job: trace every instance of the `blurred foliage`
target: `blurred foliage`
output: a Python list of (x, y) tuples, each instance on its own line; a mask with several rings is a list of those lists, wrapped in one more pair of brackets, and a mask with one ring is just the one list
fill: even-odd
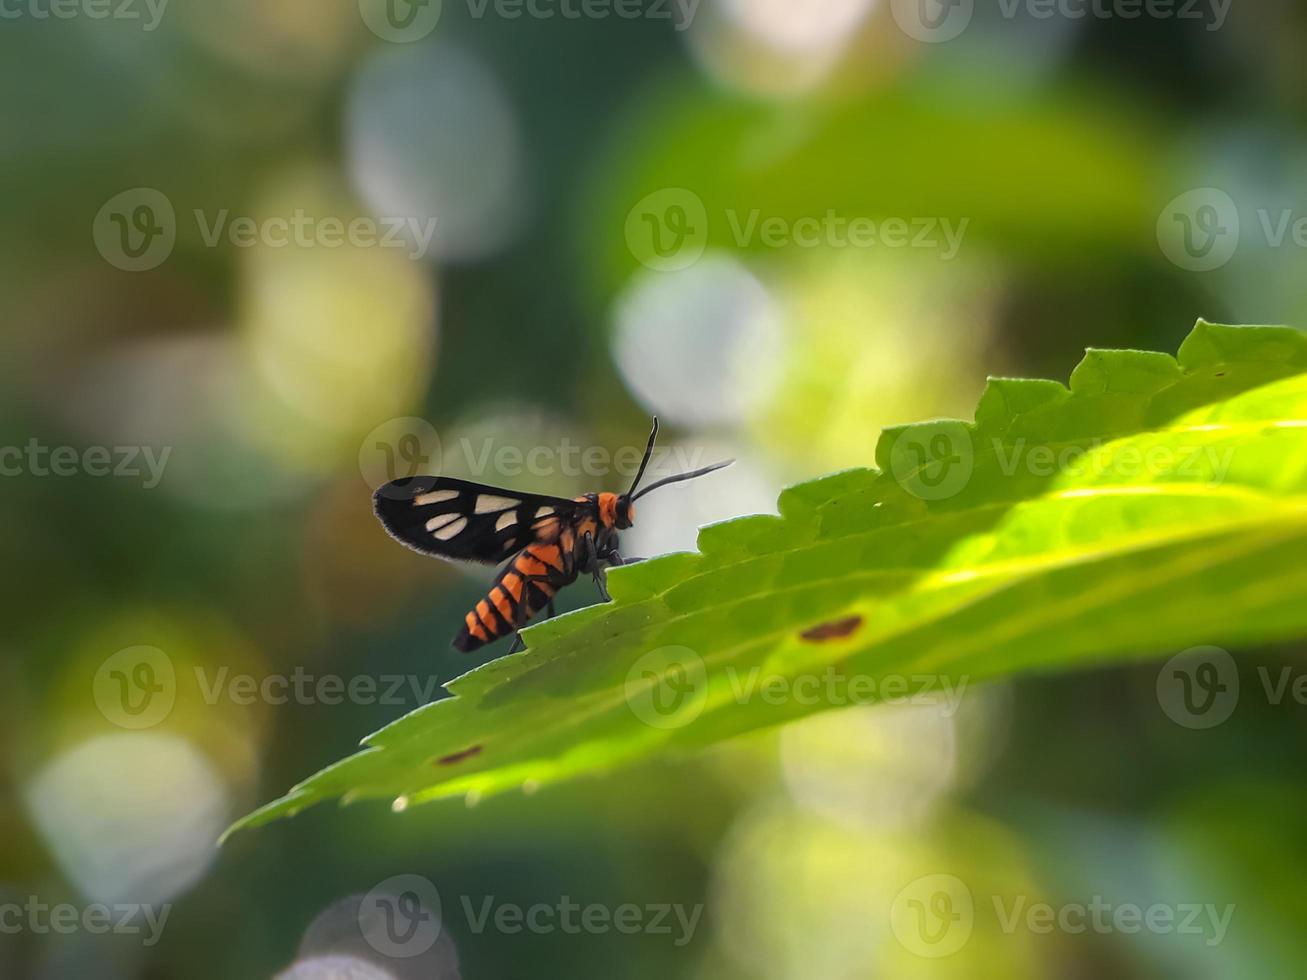
[[(467, 977), (1294, 976), (1306, 952), (1293, 882), (1307, 878), (1291, 815), (1301, 806), (1305, 711), (1266, 684), (1297, 675), (1301, 644), (1237, 649), (1238, 709), (1213, 730), (1178, 725), (1158, 702), (1159, 667), (1137, 664), (1137, 648), (1108, 668), (1036, 674), (968, 693), (955, 715), (934, 703), (824, 713), (683, 758), (486, 798), (476, 806), (324, 809), (232, 839), (220, 852), (216, 830), (436, 694), (470, 663), (446, 646), (487, 582), (399, 549), (376, 527), (369, 491), (388, 465), (420, 465), (505, 486), (571, 495), (629, 482), (615, 464), (658, 411), (676, 462), (735, 456), (722, 474), (653, 497), (625, 539), (631, 554), (655, 556), (693, 543), (699, 525), (769, 512), (782, 486), (872, 462), (882, 426), (968, 413), (986, 374), (1063, 378), (1087, 346), (1173, 351), (1197, 315), (1228, 322), (1307, 322), (1301, 245), (1262, 230), (1306, 214), (1302, 11), (1291, 4), (1208, 6), (1195, 18), (1035, 16), (1021, 5), (974, 8), (968, 29), (947, 43), (917, 42), (898, 26), (910, 4), (704, 0), (691, 19), (505, 16), (497, 4), (442, 2), (432, 30), (406, 44), (376, 32), (383, 4), (350, 0), (7, 4), (0, 19), (0, 536), (7, 546), (6, 630), (0, 639), (0, 900), (77, 906), (119, 895), (168, 903), (162, 937), (0, 930), (0, 979), (269, 977), (313, 968), (325, 936), (352, 925), (359, 899), (393, 874), (422, 874), (445, 896), (445, 943)], [(997, 932), (992, 917), (950, 958), (915, 957), (889, 926), (904, 875), (949, 873), (987, 893), (1080, 902), (1109, 889), (1121, 901), (1211, 901), (1238, 905), (1225, 941)], [(478, 932), (462, 905), (655, 901), (705, 909), (693, 941), (677, 947), (666, 935)], [(1234, 199), (1244, 231), (1229, 262), (1205, 272), (1178, 265), (1157, 237), (1159, 217), (1178, 194), (1215, 187)], [(125, 272), (101, 248), (101, 214), (118, 195), (149, 188), (170, 202), (175, 242), (156, 266)], [(250, 243), (228, 233), (302, 213), (320, 222), (436, 221), (431, 248)], [(664, 269), (633, 239), (642, 201), (678, 188), (704, 207), (702, 258)], [(827, 217), (965, 228), (956, 250), (763, 236), (765, 222), (786, 228)], [(1273, 635), (1279, 627), (1215, 570), (1193, 572), (1209, 598), (1201, 641)], [(138, 729), (104, 697), (140, 663), (170, 695), (166, 716)], [(613, 575), (618, 594), (642, 576), (711, 559), (712, 542), (776, 524), (746, 521), (705, 535), (708, 555)], [(321, 698), (317, 681), (402, 682), (399, 698)], [(294, 676), (310, 679), (307, 697), (266, 697)], [(1104, 648), (1110, 624), (1059, 638)], [(557, 685), (605, 668), (571, 657)], [(374, 955), (367, 969), (403, 980), (404, 964)], [(101, 474), (87, 453), (106, 452), (130, 472)], [(571, 610), (594, 600), (584, 583), (560, 603)], [(570, 622), (591, 636), (612, 610)], [(53, 472), (49, 453), (67, 448), (78, 460)]]

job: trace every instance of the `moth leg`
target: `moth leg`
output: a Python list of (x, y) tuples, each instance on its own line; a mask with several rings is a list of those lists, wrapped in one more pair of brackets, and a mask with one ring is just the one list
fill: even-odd
[(513, 642), (508, 651), (509, 655), (516, 653), (525, 648), (525, 644), (522, 639), (520, 631), (514, 631), (513, 636)]
[(592, 573), (594, 582), (599, 592), (603, 602), (611, 602), (611, 597), (606, 587), (606, 576), (602, 566), (596, 565)]
[(604, 579), (603, 566), (593, 534), (588, 531), (582, 538), (580, 544), (580, 556), (578, 562), (578, 569), (591, 574), (603, 602), (611, 601)]
[(604, 602), (610, 602), (611, 598), (606, 586), (606, 571), (608, 566), (620, 566), (624, 561), (615, 549), (595, 562), (593, 573), (595, 583)]
[(577, 560), (577, 569), (582, 572), (593, 572), (598, 557), (597, 548), (592, 532), (585, 532), (580, 541), (579, 552)]
[(545, 618), (550, 619), (556, 616), (557, 614), (555, 606), (554, 599), (550, 598), (547, 604), (546, 609), (547, 614)]

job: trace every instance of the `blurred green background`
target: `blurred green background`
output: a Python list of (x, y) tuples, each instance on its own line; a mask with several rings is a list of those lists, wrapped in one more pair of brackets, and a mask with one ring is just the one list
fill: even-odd
[[(0, 978), (148, 978), (536, 978), (1285, 977), (1302, 973), (1307, 856), (1302, 830), (1305, 708), (1264, 688), (1295, 664), (1296, 649), (1237, 651), (1242, 695), (1227, 721), (1199, 730), (1170, 718), (1157, 699), (1158, 667), (1123, 668), (969, 691), (956, 713), (921, 704), (836, 711), (708, 754), (467, 806), (322, 808), (214, 847), (226, 823), (337, 758), (475, 663), (447, 646), (487, 575), (420, 558), (388, 540), (371, 515), (370, 489), (398, 474), (429, 469), (549, 494), (624, 488), (654, 412), (666, 423), (664, 469), (734, 455), (731, 471), (649, 498), (625, 549), (639, 556), (692, 547), (697, 525), (771, 508), (784, 484), (870, 461), (880, 426), (942, 415), (969, 417), (987, 373), (1066, 378), (1086, 345), (1174, 350), (1194, 321), (1303, 323), (1307, 307), (1300, 219), (1307, 216), (1307, 18), (1301, 5), (975, 4), (873, 0), (534, 1), (280, 0), (6, 0), (0, 12), (0, 194), (2, 537), (8, 548), (0, 710)], [(1040, 903), (1235, 907), (1225, 932), (1002, 929), (991, 892)], [(412, 957), (354, 942), (360, 898), (398, 875), (421, 875), (441, 895), (441, 941)], [(976, 928), (953, 954), (936, 958), (895, 932), (889, 915), (904, 881), (942, 872), (971, 883)], [(488, 907), (673, 905), (698, 918), (691, 935), (645, 930), (477, 927)], [(169, 911), (156, 943), (121, 930), (43, 928), (31, 906), (147, 903)], [(131, 684), (165, 695), (167, 712), (132, 714), (111, 696)], [(585, 582), (564, 596), (567, 608), (595, 599)]]

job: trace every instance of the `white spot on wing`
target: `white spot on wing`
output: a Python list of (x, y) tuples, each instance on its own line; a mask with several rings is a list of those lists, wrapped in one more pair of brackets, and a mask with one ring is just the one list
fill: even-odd
[(435, 531), (434, 535), (438, 540), (447, 541), (458, 535), (467, 525), (467, 518), (463, 517), (457, 517), (457, 519)]
[(501, 531), (508, 527), (512, 527), (516, 522), (516, 515), (514, 510), (507, 510), (498, 519), (495, 526), (495, 531)]
[(477, 497), (475, 508), (475, 514), (493, 513), (517, 506), (519, 502), (517, 499), (494, 495), (482, 494)]
[(555, 514), (555, 509), (551, 506), (542, 506), (537, 511), (535, 515), (535, 520)]
[(435, 532), (457, 520), (463, 520), (457, 513), (446, 513), (434, 517), (427, 521), (426, 526), (427, 530), (431, 532)]
[(434, 491), (416, 496), (413, 501), (415, 505), (420, 506), (443, 503), (456, 498), (461, 494), (458, 490), (442, 490)]

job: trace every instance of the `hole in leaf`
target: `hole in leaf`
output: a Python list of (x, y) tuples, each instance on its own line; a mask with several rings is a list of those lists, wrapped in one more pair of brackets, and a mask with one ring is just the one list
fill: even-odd
[(800, 632), (801, 639), (810, 642), (823, 642), (850, 636), (863, 625), (863, 617), (859, 615), (855, 615), (822, 623)]

